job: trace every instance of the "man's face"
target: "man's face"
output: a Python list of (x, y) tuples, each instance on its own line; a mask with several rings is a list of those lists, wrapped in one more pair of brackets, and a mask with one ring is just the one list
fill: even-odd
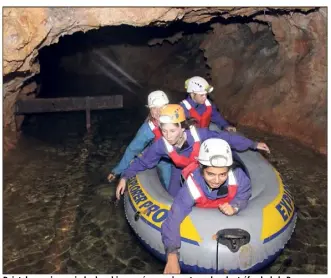
[(207, 93), (201, 94), (195, 93), (191, 93), (191, 97), (193, 100), (194, 101), (199, 104), (204, 104), (207, 98)]
[(203, 169), (203, 176), (206, 182), (210, 188), (215, 189), (219, 188), (227, 179), (228, 177), (229, 168), (227, 167), (211, 167), (213, 166)]

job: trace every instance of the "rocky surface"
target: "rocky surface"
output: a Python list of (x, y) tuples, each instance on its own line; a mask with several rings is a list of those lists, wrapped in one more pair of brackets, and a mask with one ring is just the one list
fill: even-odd
[(301, 14), (284, 15), (280, 17), (266, 16), (258, 16), (257, 18), (270, 23), (270, 25), (263, 25), (254, 23), (244, 24), (215, 25), (214, 30), (204, 40), (202, 47), (205, 51), (207, 62), (211, 68), (211, 76), (217, 90), (215, 94), (215, 101), (228, 118), (243, 125), (253, 126), (285, 136), (295, 138), (321, 152), (326, 154), (327, 107), (326, 78), (327, 74), (326, 51), (326, 12), (321, 10), (307, 15)]
[[(151, 24), (158, 25), (173, 21), (182, 19), (186, 22), (205, 22), (217, 16), (221, 15), (225, 17), (238, 16), (252, 16), (257, 15), (259, 11), (270, 10), (265, 8), (5, 8), (3, 13), (4, 21), (4, 75), (13, 72), (18, 71), (22, 72), (30, 70), (30, 60), (36, 57), (37, 51), (41, 47), (58, 42), (59, 37), (68, 34), (72, 34), (78, 31), (86, 32), (88, 30), (104, 26), (108, 26), (126, 24), (136, 26), (143, 26)], [(302, 8), (303, 12), (310, 9)], [(291, 7), (285, 10), (292, 11)]]
[[(152, 257), (140, 244), (126, 222), (122, 203), (117, 207), (109, 201), (114, 195), (114, 185), (109, 185), (106, 181), (106, 174), (119, 160), (143, 119), (133, 111), (123, 111), (95, 112), (92, 116), (92, 133), (85, 135), (84, 113), (50, 114), (46, 116), (30, 117), (28, 125), (23, 124), (25, 135), (20, 138), (16, 149), (12, 150), (4, 160), (3, 217), (3, 271), (8, 274), (59, 273), (65, 274), (94, 273), (100, 274), (109, 273), (162, 273), (164, 264)], [(266, 141), (270, 147), (272, 153), (266, 157), (281, 173), (284, 183), (288, 185), (295, 198), (295, 203), (298, 209), (298, 219), (295, 231), (289, 243), (279, 258), (270, 266), (260, 273), (303, 273), (308, 274), (327, 273), (327, 158), (323, 155), (316, 153), (294, 141), (285, 138), (264, 133), (248, 128), (240, 127), (240, 131), (253, 139)]]
[[(155, 37), (145, 42), (145, 47), (127, 49), (122, 45), (117, 46), (118, 61), (127, 68), (134, 69), (136, 76), (142, 75), (145, 90), (155, 86), (174, 92), (176, 101), (177, 92), (182, 90), (185, 79), (193, 74), (200, 74), (200, 69), (205, 68), (204, 76), (210, 78), (215, 88), (215, 102), (230, 121), (251, 126), (271, 132), (294, 138), (322, 153), (326, 153), (326, 21), (326, 8), (287, 8), (283, 9), (269, 8), (236, 8), (5, 8), (3, 13), (4, 23), (4, 126), (9, 130), (15, 130), (13, 114), (15, 100), (29, 95), (35, 96), (39, 91), (31, 86), (26, 89), (40, 69), (38, 54), (46, 46), (58, 43), (60, 37), (107, 26), (170, 26), (172, 22), (211, 24), (213, 30), (185, 37), (182, 29), (163, 37)], [(190, 47), (203, 50), (204, 58), (195, 51), (174, 54), (170, 47), (181, 41)], [(145, 60), (146, 70), (141, 66), (141, 60)], [(197, 41), (202, 42), (196, 47)], [(76, 64), (71, 60), (70, 65)], [(148, 47), (154, 50), (147, 51)], [(140, 60), (136, 57), (145, 57)], [(7, 138), (10, 144), (14, 143)]]

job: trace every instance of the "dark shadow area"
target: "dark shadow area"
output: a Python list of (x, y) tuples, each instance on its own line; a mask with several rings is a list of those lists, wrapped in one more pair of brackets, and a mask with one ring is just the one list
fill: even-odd
[[(122, 95), (124, 102), (124, 108), (134, 108), (138, 114), (143, 114), (147, 112), (145, 107), (147, 94), (152, 91), (160, 88), (150, 76), (154, 74), (152, 69), (155, 63), (159, 68), (166, 67), (184, 67), (183, 59), (192, 59), (190, 67), (194, 69), (196, 61), (196, 56), (199, 56), (205, 71), (208, 72), (202, 52), (199, 47), (202, 37), (211, 30), (210, 24), (191, 24), (180, 22), (175, 22), (166, 26), (157, 27), (153, 26), (136, 27), (125, 25), (104, 27), (86, 32), (79, 32), (61, 37), (58, 43), (42, 48), (37, 58), (40, 64), (40, 73), (28, 81), (35, 81), (39, 86), (37, 98), (83, 97), (87, 96)], [(31, 122), (37, 122), (39, 117), (47, 117), (56, 118), (45, 114), (27, 115), (22, 126), (22, 131), (27, 134), (33, 132), (28, 131)], [(62, 117), (77, 115), (78, 118), (84, 118), (84, 111), (80, 112), (64, 112)], [(151, 69), (146, 75), (142, 72), (147, 63)], [(179, 36), (173, 42), (169, 42), (173, 36)], [(165, 62), (161, 59), (165, 55)], [(148, 44), (153, 39), (154, 43)], [(162, 57), (156, 61), (156, 57)], [(175, 55), (179, 57), (176, 61)]]
[[(38, 59), (41, 67), (40, 76), (40, 84), (42, 88), (39, 97), (47, 98), (48, 97), (57, 97), (63, 93), (57, 91), (58, 85), (66, 76), (61, 65), (61, 59), (64, 57), (72, 56), (78, 53), (85, 53), (97, 49), (120, 45), (128, 48), (133, 47), (140, 47), (149, 48), (160, 47), (161, 43), (170, 44), (166, 41), (162, 43), (162, 40), (173, 36), (178, 33), (182, 33), (183, 36), (188, 35), (195, 35), (204, 34), (211, 30), (210, 24), (191, 24), (180, 22), (176, 22), (164, 27), (147, 26), (141, 27), (135, 27), (127, 25), (100, 27), (100, 29), (91, 30), (85, 33), (79, 32), (70, 35), (66, 35), (60, 38), (58, 43), (42, 48), (39, 52)], [(181, 52), (185, 53), (193, 45), (186, 45), (180, 42), (176, 42), (173, 47), (176, 48), (176, 52)], [(107, 53), (107, 58), (116, 64), (124, 57), (118, 57), (114, 52)], [(153, 39), (160, 39), (160, 44), (151, 46), (147, 43)], [(127, 80), (136, 90), (142, 88)], [(121, 86), (115, 83), (114, 86), (116, 88)], [(148, 62), (152, 63), (154, 61), (148, 61), (148, 57), (145, 58)], [(110, 68), (105, 64), (106, 71)], [(76, 92), (72, 92), (73, 95), (79, 94)], [(147, 84), (148, 80), (141, 82)], [(70, 80), (73, 82), (77, 82), (77, 80)], [(101, 61), (99, 56), (97, 60)], [(95, 73), (91, 72), (91, 75)]]

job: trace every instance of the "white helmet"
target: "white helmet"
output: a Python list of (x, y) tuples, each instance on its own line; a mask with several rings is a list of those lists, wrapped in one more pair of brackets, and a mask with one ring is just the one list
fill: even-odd
[(163, 91), (159, 90), (151, 92), (148, 96), (148, 103), (147, 107), (152, 108), (157, 107), (161, 107), (169, 103), (168, 97), (167, 96)]
[(233, 163), (232, 152), (230, 147), (228, 143), (224, 140), (217, 138), (212, 138), (204, 141), (201, 146), (199, 152), (198, 161), (202, 164), (206, 166), (219, 167), (228, 167), (232, 165)]
[(213, 87), (209, 85), (209, 84), (204, 78), (197, 76), (195, 76), (190, 78), (185, 81), (185, 88), (189, 94), (190, 93), (203, 94), (210, 93), (213, 91)]

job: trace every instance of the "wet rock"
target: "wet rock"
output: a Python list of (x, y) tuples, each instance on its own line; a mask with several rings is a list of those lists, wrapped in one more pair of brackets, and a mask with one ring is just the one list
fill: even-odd
[(321, 255), (318, 254), (314, 255), (309, 255), (310, 263), (311, 263), (315, 265), (319, 265), (323, 266), (327, 265), (327, 255)]
[(306, 247), (306, 246), (303, 241), (300, 240), (296, 234), (295, 230), (294, 233), (293, 233), (291, 238), (288, 243), (287, 246), (290, 250), (297, 251), (299, 251)]
[(134, 274), (135, 272), (135, 270), (134, 269), (130, 267), (128, 267), (121, 269), (122, 270), (118, 273), (125, 274)]
[(311, 216), (309, 212), (306, 208), (303, 208), (299, 210), (298, 213), (298, 218), (303, 220), (310, 219), (311, 217)]
[(309, 256), (310, 255), (304, 252), (300, 251), (298, 252), (291, 252), (289, 255), (289, 256), (292, 261), (293, 266), (297, 266), (301, 264), (306, 264), (310, 262)]
[[(107, 262), (105, 256), (101, 256), (102, 253), (103, 255), (102, 246), (101, 248), (94, 245), (93, 246), (82, 253), (79, 255), (81, 256), (80, 260), (82, 259), (87, 263), (90, 268), (97, 269), (102, 269), (102, 271), (101, 273), (107, 270), (107, 269), (106, 265), (104, 263), (106, 260), (106, 263), (110, 263), (110, 261)], [(106, 247), (107, 246), (103, 245), (104, 249), (106, 249)]]
[(327, 273), (327, 268), (324, 264), (323, 266), (317, 265), (316, 267), (315, 265), (315, 270), (314, 274), (323, 274)]
[(108, 184), (103, 184), (105, 185), (98, 186), (97, 190), (96, 188), (96, 193), (106, 199), (109, 199), (115, 197), (116, 191), (116, 187), (114, 185)]
[(285, 273), (290, 274), (297, 274), (301, 273), (299, 272), (301, 268), (295, 267), (290, 266), (290, 267), (287, 268), (285, 272)]
[(144, 273), (143, 272), (146, 268), (146, 263), (140, 259), (136, 257), (132, 258), (131, 258), (128, 263), (128, 267), (130, 267), (134, 268), (137, 272), (134, 273), (140, 272)]
[(54, 265), (50, 263), (42, 261), (39, 263), (35, 265), (31, 266), (31, 272), (33, 271), (37, 274), (45, 274), (54, 273), (58, 273), (60, 274), (63, 267), (67, 262), (68, 261), (64, 260), (57, 265)]
[(127, 269), (127, 265), (123, 263), (123, 262), (116, 258), (117, 259), (112, 260), (108, 267), (107, 273), (122, 273), (124, 272), (122, 271)]
[(315, 268), (316, 268), (314, 264), (302, 264), (302, 270), (299, 271), (298, 274), (307, 273), (315, 273)]
[(135, 256), (139, 256), (141, 252), (141, 248), (139, 245), (135, 245), (132, 241), (128, 243), (130, 244), (118, 244), (115, 246), (114, 247), (116, 248), (116, 252), (113, 254), (115, 255), (119, 258), (124, 261), (128, 261), (131, 258)]
[(325, 246), (309, 246), (311, 247), (307, 247), (307, 253), (310, 254), (326, 254), (327, 252), (327, 247)]

